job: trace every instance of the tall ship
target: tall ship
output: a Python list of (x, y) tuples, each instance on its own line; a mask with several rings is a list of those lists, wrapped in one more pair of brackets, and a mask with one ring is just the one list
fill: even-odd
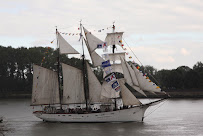
[[(158, 104), (167, 98), (164, 98), (151, 102), (143, 104), (137, 99), (132, 90), (137, 92), (146, 97), (146, 91), (154, 94), (162, 92), (160, 88), (141, 72), (135, 63), (130, 63), (125, 60), (125, 51), (119, 52), (115, 49), (120, 46), (122, 49), (122, 40), (123, 32), (115, 32), (115, 26), (112, 27), (113, 31), (106, 36), (105, 41), (100, 40), (89, 31), (80, 23), (80, 39), (82, 46), (83, 53), (81, 54), (82, 58), (82, 70), (60, 62), (60, 54), (79, 54), (79, 52), (72, 47), (62, 36), (60, 32), (56, 29), (56, 33), (58, 53), (57, 71), (53, 71), (43, 67), (33, 64), (33, 78), (32, 101), (32, 106), (37, 106), (37, 107), (33, 114), (44, 121), (53, 122), (127, 122), (134, 121), (143, 122), (145, 113), (148, 107)], [(84, 46), (86, 46), (92, 61), (92, 65), (103, 70), (103, 80), (99, 81), (89, 63), (85, 60)], [(102, 57), (95, 51), (99, 49), (103, 51)], [(110, 47), (111, 53), (106, 51)], [(122, 76), (118, 76), (120, 72)]]

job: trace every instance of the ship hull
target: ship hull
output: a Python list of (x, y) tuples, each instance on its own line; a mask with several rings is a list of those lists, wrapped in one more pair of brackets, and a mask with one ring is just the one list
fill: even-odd
[(124, 109), (115, 111), (105, 112), (95, 113), (77, 114), (48, 114), (41, 112), (35, 112), (34, 115), (44, 121), (53, 122), (131, 122), (133, 121), (142, 122), (144, 118), (144, 114), (149, 105), (144, 105), (146, 106), (139, 106), (127, 109)]

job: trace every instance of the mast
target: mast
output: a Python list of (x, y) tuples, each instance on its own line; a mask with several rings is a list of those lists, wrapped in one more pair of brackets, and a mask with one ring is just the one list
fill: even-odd
[[(113, 40), (115, 41), (113, 41), (114, 43), (112, 47), (112, 51), (114, 54), (115, 47), (116, 49), (115, 40), (115, 36)], [(112, 26), (113, 32), (114, 34), (115, 31), (115, 24), (114, 26), (115, 20), (113, 23), (113, 28)]]
[(82, 43), (82, 48), (83, 52), (82, 57), (82, 62), (83, 70), (82, 68), (83, 74), (83, 82), (84, 90), (85, 98), (86, 106), (86, 110), (88, 110), (87, 94), (86, 83), (86, 78), (85, 80), (86, 75), (85, 68), (86, 68), (85, 63), (84, 47), (83, 42), (82, 27), (81, 20), (80, 22), (81, 35)]
[(58, 50), (57, 63), (58, 61), (57, 68), (58, 77), (59, 87), (59, 94), (60, 106), (60, 110), (62, 110), (62, 103), (61, 105), (62, 101), (62, 91), (60, 85), (61, 85), (60, 74), (60, 52), (58, 39), (58, 35), (57, 26), (56, 27), (56, 34), (57, 44)]
[[(114, 37), (113, 41), (114, 39), (113, 43), (114, 41), (114, 43), (112, 47), (112, 52), (114, 55), (114, 51), (116, 47), (115, 42), (115, 37)], [(114, 101), (115, 99), (115, 110), (117, 110), (117, 99), (115, 97)], [(115, 31), (115, 24), (114, 26), (115, 20), (113, 23), (112, 30), (113, 28), (113, 34)], [(116, 61), (113, 61), (113, 65), (115, 62)]]

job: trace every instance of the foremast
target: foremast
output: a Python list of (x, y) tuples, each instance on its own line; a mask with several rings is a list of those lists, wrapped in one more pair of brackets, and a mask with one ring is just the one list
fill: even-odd
[(81, 33), (80, 34), (82, 42), (82, 67), (83, 79), (83, 83), (85, 98), (86, 109), (88, 112), (88, 96), (87, 95), (88, 91), (87, 93), (88, 89), (87, 91), (86, 76), (87, 78), (86, 74), (87, 76), (86, 69), (85, 59), (84, 50), (84, 45), (83, 40), (84, 40), (82, 32), (82, 25), (80, 20), (80, 27)]
[(57, 46), (58, 50), (57, 54), (58, 52), (57, 61), (57, 70), (58, 76), (59, 90), (59, 94), (60, 106), (60, 110), (62, 110), (62, 99), (63, 93), (61, 87), (61, 85), (60, 72), (61, 74), (60, 69), (60, 51), (59, 47), (58, 34), (57, 25), (56, 28), (56, 32)]
[[(112, 53), (114, 54), (116, 46), (115, 43), (115, 38), (114, 36), (114, 41), (112, 42), (114, 42), (112, 46)], [(117, 98), (114, 98), (115, 102), (114, 105), (115, 103), (115, 110), (117, 110)], [(115, 27), (114, 23), (116, 22), (113, 22), (113, 27), (112, 25), (113, 34), (115, 31)], [(113, 61), (113, 64), (115, 64), (115, 61)]]

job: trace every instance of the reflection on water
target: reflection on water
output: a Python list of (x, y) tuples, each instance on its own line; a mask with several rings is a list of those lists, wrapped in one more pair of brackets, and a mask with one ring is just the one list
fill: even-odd
[[(203, 103), (203, 99), (196, 100), (194, 99), (181, 99), (169, 100), (162, 105), (161, 107), (157, 108), (159, 105), (151, 108), (147, 110), (146, 115), (150, 115), (145, 118), (143, 123), (132, 122), (130, 123), (51, 123), (43, 122), (37, 118), (32, 115), (32, 107), (30, 107), (30, 99), (13, 99), (11, 100), (0, 100), (0, 115), (3, 115), (6, 121), (2, 123), (9, 131), (4, 133), (5, 135), (12, 136), (43, 136), (47, 135), (52, 136), (61, 136), (65, 135), (72, 136), (115, 136), (113, 135), (120, 136), (155, 136), (172, 135), (183, 136), (190, 135), (195, 136), (193, 135), (199, 136), (203, 135), (203, 128), (202, 130), (203, 122), (203, 109), (202, 107)], [(150, 114), (153, 110), (154, 112)]]

